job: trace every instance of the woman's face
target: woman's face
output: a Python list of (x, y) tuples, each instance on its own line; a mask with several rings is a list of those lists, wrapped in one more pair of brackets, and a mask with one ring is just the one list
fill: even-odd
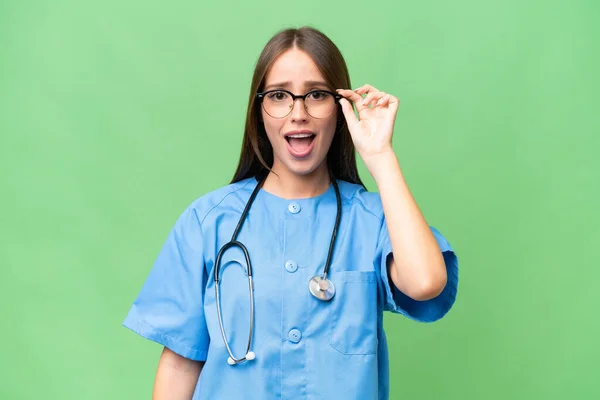
[[(302, 99), (295, 99), (291, 113), (281, 118), (276, 118), (287, 113), (292, 102), (290, 96), (280, 92), (264, 97), (261, 112), (266, 132), (273, 149), (274, 161), (273, 170), (278, 173), (288, 171), (298, 175), (306, 175), (326, 167), (325, 159), (335, 133), (337, 118), (337, 104), (332, 97), (317, 93), (306, 98), (309, 114)], [(284, 89), (296, 95), (302, 95), (312, 90), (318, 89), (332, 91), (336, 89), (328, 87), (322, 75), (308, 54), (298, 49), (291, 49), (279, 56), (266, 74), (264, 92), (275, 89)]]

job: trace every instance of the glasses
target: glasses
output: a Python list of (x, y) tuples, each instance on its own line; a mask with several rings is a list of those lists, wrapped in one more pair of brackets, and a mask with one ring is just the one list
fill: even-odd
[(325, 118), (332, 114), (338, 101), (342, 96), (336, 93), (324, 90), (313, 90), (303, 95), (295, 95), (287, 90), (279, 89), (258, 93), (257, 96), (262, 103), (263, 108), (267, 114), (274, 118), (283, 118), (289, 115), (292, 111), (294, 107), (296, 99), (302, 99), (306, 111), (311, 117), (319, 119)]

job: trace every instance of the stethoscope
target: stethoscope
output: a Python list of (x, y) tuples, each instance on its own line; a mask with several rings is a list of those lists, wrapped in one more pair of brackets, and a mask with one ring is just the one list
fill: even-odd
[[(253, 191), (245, 207), (230, 241), (223, 246), (218, 253), (216, 258), (214, 270), (214, 277), (217, 311), (219, 324), (223, 340), (229, 354), (227, 361), (229, 365), (233, 365), (242, 362), (246, 360), (250, 361), (255, 359), (256, 355), (251, 349), (253, 333), (254, 333), (254, 297), (253, 295), (254, 287), (252, 275), (252, 268), (248, 252), (245, 246), (236, 239), (251, 205), (263, 184), (266, 178), (266, 175), (257, 185)], [(219, 291), (220, 271), (220, 264), (223, 253), (231, 247), (238, 247), (243, 251), (246, 262), (250, 299), (250, 326), (247, 346), (245, 356), (239, 359), (234, 357), (225, 334), (221, 312)], [(339, 189), (335, 179), (331, 179), (335, 190), (337, 205), (337, 213), (334, 227), (331, 238), (326, 262), (322, 276), (315, 276), (309, 280), (309, 291), (316, 298), (323, 301), (330, 301), (334, 296), (335, 292), (335, 288), (333, 284), (327, 277), (329, 270), (335, 241), (340, 221), (341, 213), (341, 198)]]

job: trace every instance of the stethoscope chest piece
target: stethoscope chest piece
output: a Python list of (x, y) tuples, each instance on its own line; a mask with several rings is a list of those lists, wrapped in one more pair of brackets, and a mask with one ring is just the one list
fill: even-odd
[(333, 284), (329, 279), (318, 276), (314, 276), (309, 282), (309, 289), (313, 296), (320, 300), (327, 301), (331, 300), (335, 294), (335, 288)]

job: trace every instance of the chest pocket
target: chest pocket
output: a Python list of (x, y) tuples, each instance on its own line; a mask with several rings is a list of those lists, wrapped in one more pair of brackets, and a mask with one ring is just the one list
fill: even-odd
[(375, 271), (343, 271), (334, 282), (336, 286), (336, 293), (332, 301), (330, 312), (330, 324), (331, 328), (330, 345), (342, 354), (353, 355), (370, 355), (376, 353), (378, 344), (377, 329), (378, 316), (377, 305), (377, 277)]

